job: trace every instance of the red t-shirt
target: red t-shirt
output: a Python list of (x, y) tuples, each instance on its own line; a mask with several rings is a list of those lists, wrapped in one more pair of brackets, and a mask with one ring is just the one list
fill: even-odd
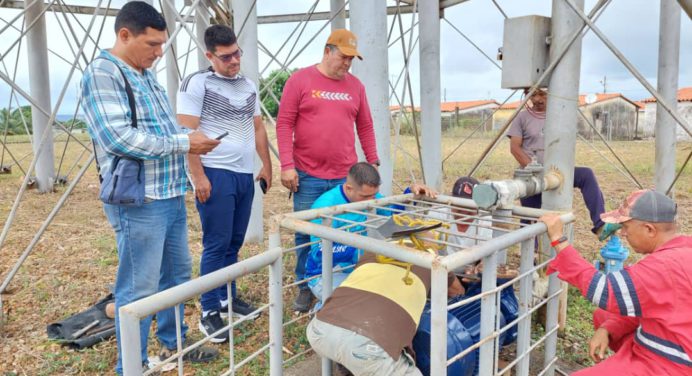
[(313, 176), (325, 179), (345, 178), (350, 167), (357, 162), (355, 143), (354, 122), (367, 161), (372, 163), (378, 161), (373, 123), (364, 87), (358, 79), (349, 73), (341, 80), (330, 79), (319, 72), (315, 65), (295, 72), (287, 81), (282, 95), (277, 122), (277, 136), (282, 170), (297, 168)]

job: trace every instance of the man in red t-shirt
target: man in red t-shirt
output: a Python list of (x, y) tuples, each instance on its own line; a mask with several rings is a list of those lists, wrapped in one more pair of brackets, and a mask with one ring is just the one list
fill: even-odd
[[(348, 72), (354, 57), (363, 58), (357, 50), (357, 37), (346, 29), (333, 30), (327, 41), (321, 63), (296, 71), (286, 83), (281, 100), (277, 122), (277, 134), (281, 165), (281, 180), (283, 185), (294, 193), (294, 211), (309, 209), (321, 194), (344, 182), (349, 169), (356, 161), (354, 124), (367, 161), (379, 166), (373, 123), (363, 84), (354, 76)], [(297, 258), (295, 271), (297, 280), (304, 279), (306, 257), (310, 247), (299, 247), (309, 241), (309, 236), (301, 233), (296, 233)], [(306, 283), (300, 285), (300, 292), (294, 303), (294, 310), (307, 312), (313, 298)]]

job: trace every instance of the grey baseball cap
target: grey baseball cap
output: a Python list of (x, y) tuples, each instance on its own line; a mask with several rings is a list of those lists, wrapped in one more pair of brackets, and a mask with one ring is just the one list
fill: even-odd
[(636, 191), (630, 194), (619, 208), (615, 210), (601, 214), (601, 219), (607, 223), (622, 223), (629, 220), (634, 219), (646, 222), (657, 223), (670, 223), (674, 222), (677, 211), (677, 206), (675, 202), (665, 195), (651, 189)]

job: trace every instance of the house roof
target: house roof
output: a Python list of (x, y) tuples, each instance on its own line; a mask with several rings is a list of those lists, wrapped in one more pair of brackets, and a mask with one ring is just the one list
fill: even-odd
[[(619, 97), (632, 104), (638, 108), (644, 108), (643, 104), (633, 101), (624, 96), (620, 93), (607, 93), (605, 94), (596, 94), (596, 101), (593, 103), (597, 103)], [(521, 103), (521, 101), (514, 101), (501, 106), (500, 109), (516, 109)], [(579, 107), (587, 105), (586, 102), (586, 94), (580, 94), (579, 97)]]
[[(398, 105), (392, 105), (394, 106), (389, 106), (390, 113), (391, 112), (398, 111), (400, 110), (400, 106)], [(410, 112), (411, 106), (404, 106), (404, 108), (406, 112)], [(422, 111), (421, 110), (421, 108), (419, 107), (415, 107), (415, 111), (418, 112)]]
[(516, 109), (521, 103), (521, 101), (516, 101), (514, 102), (510, 102), (500, 106), (500, 109)]
[(476, 100), (474, 101), (463, 101), (447, 102), (443, 102), (440, 104), (441, 112), (454, 112), (457, 108), (460, 110), (465, 110), (486, 105), (490, 104), (499, 105), (499, 103), (494, 100)]
[[(461, 110), (465, 110), (490, 104), (499, 105), (495, 100), (478, 100), (474, 101), (466, 101), (444, 102), (440, 103), (440, 108), (441, 112), (454, 112), (458, 107), (460, 111)], [(395, 111), (399, 111), (400, 107), (399, 105), (394, 105), (389, 107), (390, 112)], [(410, 113), (411, 106), (404, 106), (406, 111)], [(420, 112), (421, 108), (416, 105), (415, 110), (416, 112)]]
[[(688, 102), (692, 101), (692, 87), (683, 87), (685, 88), (680, 88), (677, 93), (677, 101), (680, 102)], [(653, 96), (649, 98), (644, 99), (640, 102), (647, 103), (651, 103), (656, 102), (656, 100)]]

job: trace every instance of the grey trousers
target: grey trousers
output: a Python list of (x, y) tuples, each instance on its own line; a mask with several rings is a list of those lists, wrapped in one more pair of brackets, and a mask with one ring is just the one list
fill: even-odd
[(307, 337), (312, 347), (318, 355), (328, 358), (341, 364), (356, 376), (376, 376), (387, 375), (422, 376), (421, 372), (417, 369), (413, 360), (403, 350), (399, 359), (395, 360), (377, 344), (370, 339), (354, 332), (313, 318), (307, 328)]

